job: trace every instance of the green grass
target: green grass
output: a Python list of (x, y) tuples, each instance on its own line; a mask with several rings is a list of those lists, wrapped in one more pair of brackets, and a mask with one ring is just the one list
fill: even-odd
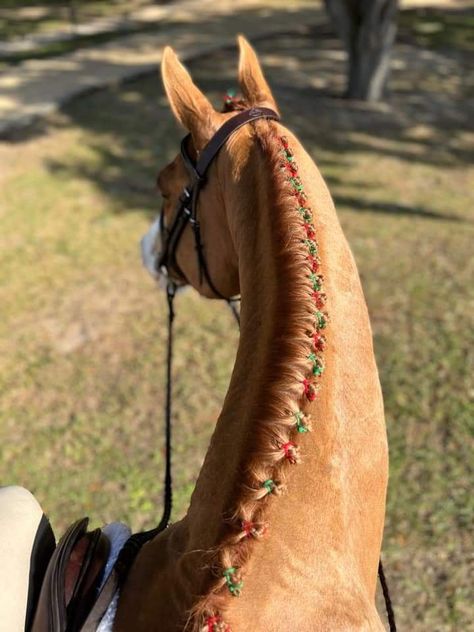
[[(179, 135), (155, 75), (77, 100), (51, 121), (48, 134), (0, 146), (0, 300), (3, 308), (0, 326), (0, 481), (21, 483), (35, 492), (59, 532), (79, 515), (90, 514), (94, 525), (120, 517), (136, 529), (153, 525), (160, 513), (163, 466), (163, 393), (166, 312), (164, 299), (141, 268), (136, 244), (160, 204), (153, 194), (154, 174), (177, 151)], [(366, 108), (327, 96), (343, 88), (342, 62), (334, 54), (335, 41), (310, 33), (270, 39), (257, 45), (288, 125), (297, 132), (325, 175), (337, 203), (342, 223), (356, 256), (370, 310), (386, 408), (391, 464), (384, 558), (401, 630), (420, 632), (469, 630), (473, 619), (468, 532), (473, 516), (472, 483), (473, 355), (473, 224), (469, 132), (472, 110), (464, 80), (470, 60), (467, 53), (423, 59), (418, 49), (405, 43), (397, 49), (390, 103)], [(174, 432), (175, 519), (184, 512), (230, 377), (237, 337), (230, 315), (221, 303), (204, 301), (190, 291), (178, 297)], [(215, 101), (234, 83), (236, 56), (228, 52), (191, 63), (195, 78)]]
[(4, 55), (0, 55), (0, 68), (5, 68), (9, 65), (17, 64), (29, 59), (43, 59), (63, 55), (85, 48), (93, 47), (105, 44), (125, 35), (159, 32), (159, 27), (155, 23), (141, 26), (137, 25), (128, 27), (124, 29), (110, 32), (99, 33), (92, 35), (78, 35), (73, 38), (50, 42), (42, 44), (32, 51), (27, 51), (19, 53)]
[[(58, 30), (67, 31), (73, 27), (75, 23), (85, 23), (90, 20), (103, 17), (127, 18), (131, 12), (145, 5), (150, 4), (149, 0), (134, 0), (130, 3), (119, 0), (108, 2), (97, 0), (91, 0), (84, 3), (70, 3), (75, 5), (74, 19), (65, 3), (53, 2), (40, 4), (34, 3), (30, 4), (32, 9), (41, 9), (40, 13), (25, 14), (30, 5), (22, 6), (16, 6), (20, 3), (11, 2), (0, 9), (0, 40), (7, 40), (34, 35), (53, 33)], [(70, 53), (88, 47), (93, 47), (105, 44), (124, 35), (155, 32), (160, 26), (156, 24), (148, 24), (130, 23), (118, 30), (88, 35), (75, 34), (72, 38), (40, 43), (35, 49), (10, 54), (0, 54), (0, 70), (5, 69), (14, 64), (18, 64), (29, 59), (44, 59)]]
[(401, 12), (399, 22), (401, 37), (415, 42), (420, 46), (429, 48), (442, 49), (456, 48), (458, 50), (474, 52), (474, 16), (471, 10), (467, 8), (463, 10), (457, 9), (446, 10), (433, 8), (421, 8)]
[(68, 29), (76, 24), (103, 17), (115, 17), (120, 18), (128, 16), (131, 12), (142, 6), (152, 3), (148, 0), (93, 0), (66, 2), (62, 0), (52, 0), (40, 2), (32, 1), (2, 0), (0, 11), (0, 40), (6, 40), (29, 35), (37, 35), (47, 33), (59, 29)]

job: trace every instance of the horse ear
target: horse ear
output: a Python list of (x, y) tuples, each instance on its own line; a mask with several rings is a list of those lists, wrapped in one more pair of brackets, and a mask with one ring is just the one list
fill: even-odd
[(253, 106), (268, 107), (274, 110), (278, 113), (278, 109), (275, 101), (267, 82), (264, 77), (256, 52), (242, 35), (238, 35), (238, 41), (240, 53), (239, 64), (239, 81), (242, 92), (247, 101)]
[(172, 110), (179, 123), (192, 134), (197, 150), (205, 145), (215, 132), (219, 125), (217, 119), (218, 115), (208, 100), (193, 82), (189, 73), (181, 63), (171, 47), (166, 47), (163, 52), (161, 70), (164, 87)]

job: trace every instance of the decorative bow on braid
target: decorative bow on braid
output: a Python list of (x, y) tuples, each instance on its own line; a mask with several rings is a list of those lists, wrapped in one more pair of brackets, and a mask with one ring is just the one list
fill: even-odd
[[(281, 168), (286, 172), (292, 195), (296, 203), (296, 209), (300, 217), (302, 226), (305, 236), (302, 241), (307, 250), (307, 259), (311, 270), (308, 276), (311, 297), (315, 306), (314, 317), (315, 321), (313, 337), (313, 347), (308, 356), (312, 366), (312, 375), (302, 381), (303, 393), (311, 403), (316, 397), (319, 387), (316, 381), (322, 374), (324, 370), (324, 365), (321, 354), (324, 349), (325, 339), (321, 332), (326, 328), (328, 321), (328, 316), (323, 310), (327, 297), (323, 291), (323, 276), (319, 273), (321, 264), (313, 219), (312, 211), (308, 206), (308, 202), (302, 182), (298, 175), (298, 168), (285, 136), (280, 138), (282, 157)], [(301, 433), (300, 426), (297, 421), (297, 428)]]
[(245, 110), (248, 106), (244, 99), (233, 89), (228, 89), (223, 98), (223, 112), (240, 111)]
[(240, 596), (243, 586), (243, 582), (238, 571), (235, 567), (230, 567), (224, 570), (223, 574), (225, 581), (230, 593), (234, 596)]
[(214, 615), (207, 618), (206, 623), (206, 627), (205, 632), (231, 632), (230, 627), (223, 622), (222, 618), (218, 615)]

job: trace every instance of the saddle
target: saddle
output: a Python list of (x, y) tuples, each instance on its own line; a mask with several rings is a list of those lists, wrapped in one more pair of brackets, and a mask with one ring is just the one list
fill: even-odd
[(39, 595), (34, 612), (33, 621), (31, 625), (27, 621), (26, 632), (91, 632), (95, 631), (113, 596), (117, 583), (112, 572), (107, 579), (103, 577), (110, 550), (110, 544), (106, 535), (99, 529), (87, 532), (88, 518), (84, 518), (71, 525), (53, 551), (43, 578)]

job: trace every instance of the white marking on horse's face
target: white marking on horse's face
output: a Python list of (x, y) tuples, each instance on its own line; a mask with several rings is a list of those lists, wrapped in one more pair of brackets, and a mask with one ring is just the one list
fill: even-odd
[[(142, 238), (140, 242), (141, 258), (144, 266), (157, 283), (161, 289), (166, 289), (168, 284), (168, 275), (165, 268), (158, 269), (158, 265), (161, 255), (160, 223), (160, 219), (157, 218)], [(178, 292), (185, 287), (186, 283), (175, 281), (176, 288)]]
[(160, 223), (158, 217), (152, 224), (149, 230), (142, 238), (140, 243), (141, 249), (141, 256), (143, 264), (154, 279), (159, 280), (162, 274), (158, 269), (157, 266), (160, 256), (159, 245), (158, 245), (160, 230)]

